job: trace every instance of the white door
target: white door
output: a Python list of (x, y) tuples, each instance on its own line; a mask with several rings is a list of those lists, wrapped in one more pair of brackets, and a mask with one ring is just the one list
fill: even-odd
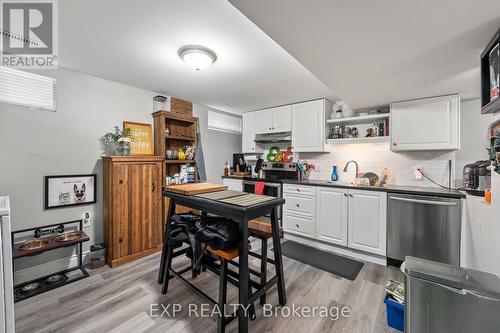
[(273, 132), (286, 132), (291, 131), (291, 105), (287, 105), (283, 106), (277, 107), (273, 109), (273, 122), (272, 129), (273, 127)]
[(317, 217), (316, 238), (326, 242), (344, 246), (348, 246), (348, 190), (344, 189), (321, 187), (317, 187)]
[(243, 190), (242, 180), (237, 179), (225, 178), (223, 180), (223, 185), (227, 186), (228, 188), (228, 190), (241, 191)]
[(242, 130), (242, 153), (252, 153), (256, 151), (256, 146), (254, 141), (255, 137), (255, 112), (249, 112), (247, 113), (243, 113), (242, 120), (243, 125)]
[(387, 197), (386, 192), (353, 190), (349, 190), (349, 221), (348, 246), (351, 248), (384, 256), (386, 255), (386, 229), (387, 207)]
[(424, 150), (452, 150), (460, 148), (459, 131), (460, 126), (459, 121), (459, 107), (460, 101), (458, 95), (445, 96), (401, 102), (391, 104), (391, 147), (393, 151)]
[(259, 134), (272, 133), (273, 131), (273, 109), (263, 109), (265, 110), (255, 111), (255, 121), (256, 127), (255, 125), (256, 133)]
[(292, 145), (295, 152), (321, 152), (325, 151), (325, 100), (317, 100), (295, 104), (292, 105)]

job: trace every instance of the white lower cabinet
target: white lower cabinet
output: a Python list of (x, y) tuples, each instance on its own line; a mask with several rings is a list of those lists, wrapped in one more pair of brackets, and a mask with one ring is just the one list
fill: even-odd
[(227, 186), (228, 188), (228, 190), (241, 191), (243, 190), (242, 180), (238, 179), (227, 178), (223, 178), (223, 185)]
[(315, 187), (309, 186), (285, 184), (283, 186), (283, 196), (285, 200), (285, 203), (283, 207), (283, 227), (286, 232), (312, 238), (315, 238), (316, 232), (316, 221), (315, 217), (316, 213), (316, 200)]
[[(379, 191), (346, 189), (331, 187), (307, 187), (308, 191), (303, 191), (298, 194), (296, 190), (297, 185), (284, 184), (284, 197), (286, 202), (283, 211), (284, 230), (289, 233), (316, 239), (329, 243), (382, 256), (386, 256), (386, 239), (387, 193)], [(315, 203), (315, 208), (310, 207)]]
[(309, 217), (305, 216), (301, 216), (284, 213), (283, 226), (285, 231), (293, 234), (297, 234), (302, 236), (313, 237), (315, 236), (316, 223), (314, 218)]
[(386, 230), (387, 208), (387, 196), (385, 192), (353, 190), (349, 190), (348, 246), (351, 248), (384, 256), (386, 255)]
[(339, 245), (346, 246), (348, 245), (348, 189), (342, 189), (323, 187), (317, 187), (317, 219), (316, 238), (328, 242)]

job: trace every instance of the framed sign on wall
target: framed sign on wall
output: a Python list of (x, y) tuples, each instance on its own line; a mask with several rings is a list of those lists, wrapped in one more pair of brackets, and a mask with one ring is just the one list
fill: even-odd
[(140, 123), (135, 122), (123, 121), (123, 127), (124, 131), (129, 130), (131, 134), (130, 137), (132, 139), (131, 146), (131, 155), (144, 155), (149, 156), (154, 155), (153, 138), (152, 126), (150, 124)]
[(96, 202), (96, 174), (90, 174), (88, 175), (66, 175), (46, 176), (44, 184), (45, 192), (45, 209), (59, 208), (78, 205), (91, 204)]

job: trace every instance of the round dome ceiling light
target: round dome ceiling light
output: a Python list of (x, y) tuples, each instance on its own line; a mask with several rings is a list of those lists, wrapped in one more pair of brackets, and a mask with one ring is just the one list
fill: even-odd
[(201, 46), (193, 45), (182, 47), (179, 51), (179, 55), (182, 60), (191, 68), (197, 71), (202, 70), (208, 68), (211, 64), (215, 62), (217, 58), (216, 54), (211, 50), (205, 47)]

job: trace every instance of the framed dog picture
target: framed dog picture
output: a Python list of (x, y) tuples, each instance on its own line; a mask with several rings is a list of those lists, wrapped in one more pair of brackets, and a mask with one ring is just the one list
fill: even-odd
[(66, 175), (46, 176), (44, 184), (45, 192), (45, 209), (59, 208), (80, 205), (91, 204), (96, 202), (96, 174), (90, 174), (88, 175)]
[(124, 121), (123, 126), (124, 131), (127, 130), (131, 132), (130, 138), (132, 139), (131, 146), (131, 155), (154, 155), (153, 144), (153, 137), (152, 126), (149, 124)]

